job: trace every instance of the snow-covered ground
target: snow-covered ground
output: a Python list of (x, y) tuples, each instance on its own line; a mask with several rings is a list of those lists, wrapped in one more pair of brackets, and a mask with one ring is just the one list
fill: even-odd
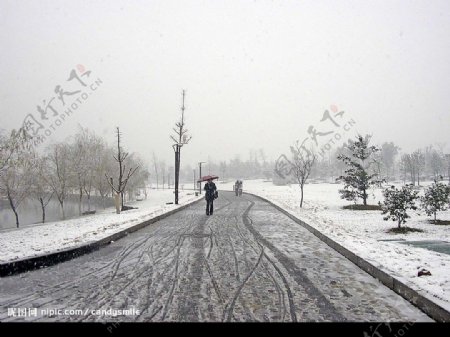
[(97, 241), (103, 238), (170, 211), (196, 199), (201, 198), (201, 196), (196, 197), (192, 191), (179, 191), (179, 205), (165, 203), (174, 201), (173, 190), (149, 190), (148, 196), (146, 200), (127, 203), (128, 206), (138, 207), (137, 209), (129, 210), (119, 214), (115, 214), (115, 208), (108, 208), (96, 214), (63, 221), (52, 222), (40, 225), (34, 225), (21, 228), (4, 230), (0, 231), (0, 263), (41, 255), (71, 248)]
[[(416, 211), (409, 212), (412, 218), (407, 221), (407, 226), (422, 229), (423, 233), (394, 234), (386, 233), (388, 229), (396, 227), (396, 223), (389, 221), (384, 221), (380, 211), (355, 211), (341, 209), (345, 205), (349, 205), (348, 201), (340, 199), (338, 191), (343, 185), (335, 184), (309, 184), (305, 186), (305, 196), (303, 208), (299, 208), (300, 192), (298, 185), (284, 186), (276, 186), (271, 183), (260, 180), (244, 181), (244, 190), (261, 196), (271, 201), (307, 223), (343, 246), (429, 298), (450, 311), (450, 255), (440, 253), (391, 241), (379, 241), (383, 240), (399, 240), (403, 239), (407, 241), (424, 240), (436, 240), (450, 242), (450, 226), (436, 225), (428, 223), (431, 217), (427, 217), (424, 212)], [(376, 189), (368, 204), (376, 204), (382, 200), (381, 189)], [(219, 189), (232, 190), (233, 182), (217, 184)], [(450, 211), (437, 213), (440, 220), (450, 220)], [(429, 270), (432, 275), (418, 277), (418, 271), (421, 267)]]
[[(309, 184), (305, 186), (304, 208), (299, 209), (299, 189), (298, 185), (284, 186), (275, 186), (270, 182), (256, 181), (244, 181), (244, 191), (254, 193), (270, 200), (306, 222), (351, 251), (413, 288), (417, 290), (450, 311), (450, 255), (440, 253), (391, 241), (379, 240), (436, 240), (450, 242), (450, 226), (440, 226), (427, 223), (431, 219), (422, 212), (409, 212), (412, 218), (408, 219), (407, 226), (422, 229), (424, 233), (394, 234), (386, 232), (397, 225), (393, 221), (384, 222), (380, 211), (355, 211), (342, 209), (348, 202), (339, 198), (338, 190), (342, 186), (337, 184)], [(173, 201), (173, 190), (151, 190), (146, 200), (128, 204), (139, 208), (116, 215), (114, 209), (110, 208), (97, 214), (69, 220), (0, 231), (0, 263), (62, 250), (95, 241), (169, 211), (179, 206), (165, 204)], [(195, 197), (192, 191), (180, 191), (180, 206), (203, 196)], [(376, 204), (381, 198), (381, 190), (375, 190), (375, 197), (369, 200), (369, 204)], [(234, 182), (224, 183), (217, 183), (218, 189), (231, 190)], [(429, 270), (433, 275), (418, 277), (417, 271), (422, 268)], [(450, 211), (440, 212), (438, 218), (444, 220), (450, 220)]]

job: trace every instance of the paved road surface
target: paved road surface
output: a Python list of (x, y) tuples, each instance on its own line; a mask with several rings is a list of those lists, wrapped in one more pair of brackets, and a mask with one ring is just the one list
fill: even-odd
[[(267, 203), (248, 195), (237, 197), (231, 193), (221, 192), (213, 216), (205, 216), (205, 202), (198, 203), (126, 237), (98, 251), (52, 267), (10, 277), (0, 279), (0, 321), (20, 320), (59, 321), (429, 321), (429, 317), (337, 253), (306, 230)], [(8, 316), (7, 308), (36, 309), (37, 316), (18, 317)], [(92, 312), (93, 310), (129, 310), (130, 316), (108, 316), (111, 312)], [(55, 313), (57, 309), (66, 310)]]

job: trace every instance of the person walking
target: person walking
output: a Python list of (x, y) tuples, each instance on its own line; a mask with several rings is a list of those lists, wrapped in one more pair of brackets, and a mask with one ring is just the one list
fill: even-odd
[(236, 180), (234, 187), (235, 192), (236, 196), (241, 196), (242, 194), (243, 184), (242, 180), (238, 180), (240, 179)]
[(206, 215), (212, 215), (213, 213), (213, 202), (216, 197), (216, 194), (217, 190), (216, 186), (212, 181), (212, 179), (208, 179), (208, 182), (204, 185), (206, 204)]

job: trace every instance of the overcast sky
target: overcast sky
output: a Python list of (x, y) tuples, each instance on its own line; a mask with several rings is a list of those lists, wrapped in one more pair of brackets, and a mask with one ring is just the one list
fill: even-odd
[[(310, 125), (324, 133), (338, 130), (331, 120), (320, 122), (326, 108), (340, 127), (345, 118), (354, 120), (355, 124), (350, 132), (371, 133), (376, 142), (393, 141), (407, 151), (437, 142), (449, 143), (450, 103), (450, 1), (298, 1), (181, 1), (91, 1), (48, 1), (0, 0), (0, 99), (1, 128), (6, 129), (19, 128), (26, 117), (32, 116), (48, 130), (55, 121), (51, 110), (43, 121), (36, 107), (51, 99), (59, 114), (75, 100), (77, 90), (87, 91), (89, 97), (78, 104), (76, 110), (53, 130), (46, 141), (59, 140), (74, 133), (78, 124), (91, 128), (110, 142), (114, 140), (114, 128), (119, 125), (124, 136), (124, 146), (150, 161), (152, 152), (171, 163), (174, 157), (169, 134), (180, 113), (182, 89), (186, 89), (186, 124), (193, 138), (182, 150), (182, 160), (190, 164), (209, 159), (227, 160), (237, 154), (246, 159), (251, 148), (262, 149), (273, 159), (286, 152), (293, 141), (306, 139)], [(54, 89), (58, 84), (64, 91), (65, 108)], [(76, 78), (67, 81), (73, 68), (86, 88)], [(333, 111), (345, 111), (335, 118)]]

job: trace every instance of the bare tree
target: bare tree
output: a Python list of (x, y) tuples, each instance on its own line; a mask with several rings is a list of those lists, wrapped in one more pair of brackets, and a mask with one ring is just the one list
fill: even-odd
[(100, 172), (102, 168), (103, 154), (105, 146), (101, 138), (90, 132), (86, 129), (84, 134), (82, 138), (82, 143), (84, 143), (85, 153), (87, 153), (87, 157), (85, 160), (85, 173), (82, 184), (84, 193), (87, 197), (88, 203), (88, 212), (92, 211), (91, 210), (91, 196), (94, 189), (95, 181), (97, 174), (99, 178), (103, 176)]
[(70, 143), (70, 148), (72, 153), (71, 176), (73, 180), (72, 185), (77, 187), (78, 193), (78, 207), (79, 215), (83, 215), (82, 203), (84, 194), (88, 199), (88, 211), (90, 211), (91, 203), (91, 195), (93, 190), (94, 180), (94, 175), (97, 173), (95, 168), (99, 163), (101, 156), (101, 144), (102, 140), (86, 128), (79, 126), (79, 130), (76, 134), (72, 143)]
[(409, 173), (410, 174), (411, 182), (413, 186), (415, 185), (416, 173), (416, 166), (413, 158), (411, 154), (403, 154), (401, 158), (401, 166), (404, 173), (404, 181), (405, 183), (407, 173)]
[(421, 173), (425, 166), (425, 157), (422, 151), (423, 150), (418, 149), (411, 154), (412, 164), (414, 167), (417, 177), (418, 186), (420, 186), (420, 177)]
[(87, 165), (90, 155), (87, 148), (88, 138), (87, 130), (79, 127), (79, 132), (75, 136), (74, 142), (70, 144), (70, 148), (72, 160), (72, 163), (70, 167), (71, 171), (71, 177), (73, 180), (72, 185), (77, 186), (78, 192), (78, 209), (79, 215), (82, 215), (82, 201), (84, 189), (86, 182), (86, 175), (88, 171)]
[(42, 214), (42, 223), (45, 223), (46, 218), (46, 214), (45, 210), (47, 206), (51, 200), (54, 194), (54, 191), (52, 191), (51, 187), (46, 181), (45, 177), (49, 170), (46, 166), (48, 162), (43, 158), (37, 158), (32, 174), (33, 183), (32, 184), (31, 193), (39, 202), (41, 208)]
[(435, 149), (432, 145), (425, 147), (425, 156), (426, 168), (430, 175), (432, 175), (434, 180), (440, 180), (444, 174), (445, 170), (445, 157), (443, 153), (442, 149)]
[(64, 143), (57, 144), (54, 144), (49, 147), (49, 153), (45, 160), (47, 161), (46, 166), (48, 171), (44, 178), (56, 196), (60, 205), (62, 215), (62, 219), (65, 219), (64, 203), (68, 195), (70, 179), (70, 170), (72, 162), (72, 154), (68, 145)]
[(30, 141), (30, 137), (25, 130), (21, 128), (22, 129), (17, 130), (13, 129), (9, 135), (10, 136), (6, 136), (3, 130), (0, 130), (0, 175), (10, 162), (14, 155), (21, 151), (31, 151), (32, 147)]
[[(395, 158), (400, 150), (401, 149), (392, 142), (384, 142), (381, 146), (381, 153), (380, 151), (381, 160), (386, 171), (385, 174), (385, 179), (388, 181), (391, 176), (394, 176)], [(380, 178), (381, 176), (381, 171), (380, 173)]]
[(34, 153), (30, 147), (20, 145), (21, 140), (26, 140), (19, 136), (17, 139), (17, 134), (14, 130), (8, 139), (6, 139), (6, 144), (3, 144), (5, 152), (2, 153), (2, 164), (0, 178), (0, 192), (6, 197), (15, 216), (17, 229), (19, 226), (19, 219), (18, 208), (28, 195), (29, 190), (32, 184), (32, 168), (34, 165)]
[(118, 176), (118, 181), (116, 186), (114, 186), (114, 181), (112, 176), (105, 175), (112, 189), (120, 196), (121, 209), (117, 206), (116, 211), (119, 215), (120, 210), (124, 211), (124, 204), (123, 195), (126, 188), (127, 183), (130, 178), (136, 171), (139, 167), (138, 166), (134, 168), (130, 168), (126, 171), (127, 167), (125, 161), (128, 156), (128, 152), (124, 152), (120, 144), (121, 138), (121, 134), (118, 126), (116, 130), (117, 138), (117, 153), (114, 157), (115, 161), (117, 162), (119, 167)]
[(292, 172), (297, 181), (301, 189), (301, 193), (300, 208), (302, 208), (304, 195), (304, 186), (311, 173), (311, 170), (317, 158), (316, 155), (312, 149), (305, 149), (297, 140), (294, 145), (290, 147), (292, 158)]
[[(372, 159), (375, 169), (373, 169), (374, 173), (379, 177), (382, 177), (382, 170), (385, 168), (385, 164), (384, 164), (382, 155), (380, 151), (373, 153), (372, 158)], [(381, 189), (383, 181), (383, 180), (380, 179), (377, 184)]]
[(102, 202), (103, 207), (105, 207), (105, 199), (107, 195), (111, 192), (111, 197), (114, 197), (110, 185), (106, 179), (105, 181), (105, 173), (110, 176), (114, 170), (114, 165), (115, 163), (113, 157), (113, 150), (102, 142), (99, 146), (98, 153), (94, 170), (93, 181), (93, 185), (94, 187), (100, 195)]
[(172, 146), (174, 150), (175, 158), (174, 188), (175, 204), (178, 204), (178, 190), (180, 173), (181, 159), (181, 150), (182, 146), (187, 145), (192, 137), (188, 135), (188, 130), (185, 125), (184, 111), (185, 109), (185, 89), (182, 92), (182, 98), (181, 117), (179, 121), (175, 125), (173, 130), (176, 134), (170, 136), (174, 143)]

